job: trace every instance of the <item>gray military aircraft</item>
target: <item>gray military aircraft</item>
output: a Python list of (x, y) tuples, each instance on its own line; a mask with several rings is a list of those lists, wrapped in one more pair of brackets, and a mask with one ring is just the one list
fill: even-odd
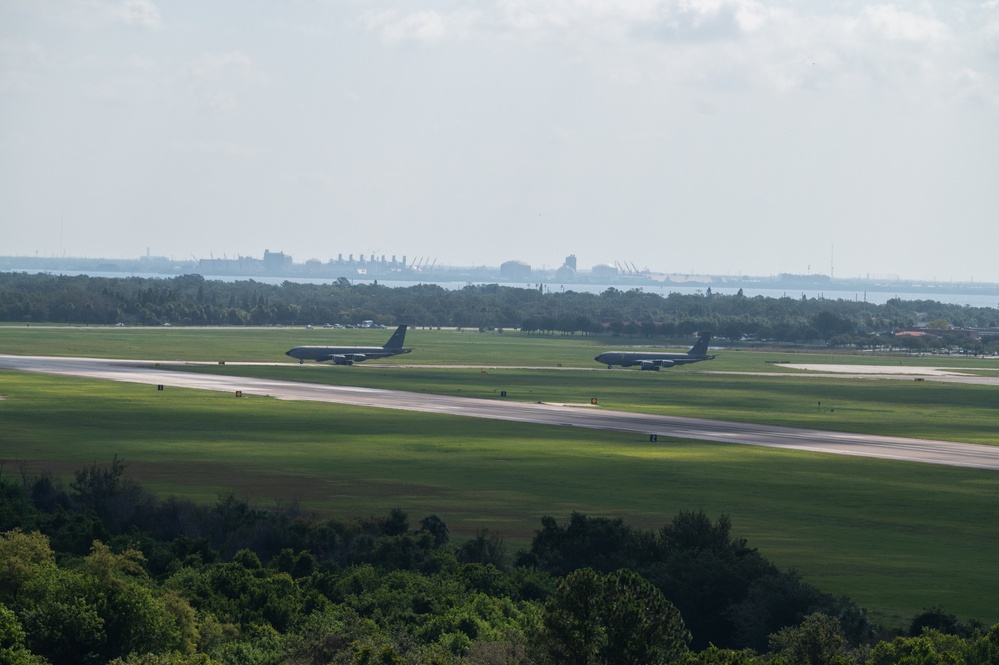
[(286, 352), (287, 355), (300, 360), (300, 364), (307, 360), (314, 360), (318, 362), (330, 361), (338, 365), (349, 365), (369, 359), (387, 357), (405, 353), (409, 353), (413, 350), (403, 346), (407, 325), (400, 325), (385, 345), (380, 347), (337, 347), (303, 346), (296, 347)]
[(606, 352), (594, 357), (596, 361), (606, 365), (610, 368), (615, 365), (625, 367), (638, 366), (643, 370), (659, 371), (660, 369), (714, 359), (715, 355), (707, 355), (708, 346), (711, 336), (711, 332), (702, 332), (694, 346), (686, 353), (671, 353), (656, 351), (632, 352)]

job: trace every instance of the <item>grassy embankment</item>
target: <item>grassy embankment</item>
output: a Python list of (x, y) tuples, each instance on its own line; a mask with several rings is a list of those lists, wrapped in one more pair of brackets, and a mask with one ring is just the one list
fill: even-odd
[[(157, 491), (209, 502), (228, 489), (265, 507), (298, 500), (308, 509), (341, 516), (380, 515), (397, 506), (407, 511), (414, 521), (431, 512), (441, 515), (460, 538), (483, 526), (501, 533), (513, 547), (526, 541), (546, 513), (563, 519), (572, 511), (622, 517), (634, 525), (655, 529), (681, 509), (731, 514), (735, 531), (783, 567), (793, 567), (823, 590), (850, 595), (884, 621), (899, 621), (925, 607), (941, 606), (964, 617), (998, 621), (994, 510), (999, 498), (999, 478), (989, 472), (684, 441), (649, 443), (639, 436), (252, 398), (234, 399), (232, 395), (0, 372), (0, 451), (9, 478), (20, 464), (64, 475), (95, 461), (125, 458), (131, 476)], [(599, 394), (601, 406), (863, 430), (883, 428), (892, 433), (994, 442), (993, 388), (929, 383), (733, 376), (716, 372), (745, 366), (767, 371), (779, 355), (726, 352), (710, 363), (655, 374), (630, 371), (451, 370), (443, 368), (213, 367), (224, 371), (280, 371), (285, 378), (317, 377), (391, 387), (489, 395), (503, 387), (513, 399), (577, 402)], [(53, 330), (36, 337), (0, 329), (4, 352), (177, 359), (277, 361), (289, 346), (331, 338), (301, 339), (317, 331)], [(589, 340), (413, 331), (421, 362), (456, 363), (502, 351), (495, 359), (522, 366), (588, 364), (603, 344)], [(382, 342), (386, 331), (359, 331), (345, 344)]]

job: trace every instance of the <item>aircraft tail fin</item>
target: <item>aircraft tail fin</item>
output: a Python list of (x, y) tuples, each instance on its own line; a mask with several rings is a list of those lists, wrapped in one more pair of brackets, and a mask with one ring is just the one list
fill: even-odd
[(709, 344), (711, 337), (711, 332), (702, 332), (694, 346), (688, 351), (687, 355), (692, 356), (703, 356), (707, 354)]
[(404, 340), (407, 328), (407, 325), (400, 325), (395, 332), (384, 346), (383, 348), (390, 349), (398, 349), (402, 348), (404, 344)]

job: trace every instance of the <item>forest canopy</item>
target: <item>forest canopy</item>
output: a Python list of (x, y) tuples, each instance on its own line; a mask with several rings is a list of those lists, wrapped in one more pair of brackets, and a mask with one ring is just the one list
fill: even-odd
[(225, 494), (209, 506), (155, 496), (126, 478), (124, 462), (80, 469), (66, 489), (46, 475), (0, 481), (0, 662), (27, 665), (180, 665), (310, 663), (488, 664), (539, 665), (590, 663), (840, 663), (994, 663), (999, 651), (999, 630), (934, 609), (915, 617), (907, 631), (886, 631), (870, 624), (862, 607), (809, 586), (792, 571), (780, 571), (733, 531), (729, 518), (685, 510), (657, 531), (636, 530), (620, 520), (572, 514), (565, 523), (546, 516), (529, 547), (511, 557), (499, 536), (485, 528), (463, 543), (453, 543), (443, 519), (431, 514), (414, 524), (404, 511), (352, 521), (306, 517), (292, 509), (263, 511)]
[[(603, 333), (641, 338), (687, 339), (698, 331), (712, 331), (716, 338), (731, 340), (765, 340), (782, 343), (810, 343), (867, 348), (885, 345), (894, 332), (920, 326), (938, 332), (999, 327), (999, 309), (952, 305), (933, 301), (892, 299), (883, 305), (842, 299), (747, 296), (705, 293), (660, 295), (636, 289), (622, 291), (611, 287), (599, 294), (570, 291), (543, 293), (539, 290), (495, 285), (471, 285), (452, 291), (430, 283), (403, 287), (351, 283), (343, 278), (328, 284), (285, 283), (274, 285), (251, 281), (223, 282), (192, 275), (164, 278), (65, 276), (0, 272), (0, 320), (9, 322), (102, 325), (193, 325), (197, 326), (290, 325), (317, 325), (371, 320), (385, 325), (404, 324), (429, 327), (516, 328), (532, 333), (591, 334)], [(967, 350), (978, 353), (997, 350), (999, 343), (963, 334), (956, 343)], [(911, 346), (955, 344), (939, 338), (911, 338), (899, 343)]]

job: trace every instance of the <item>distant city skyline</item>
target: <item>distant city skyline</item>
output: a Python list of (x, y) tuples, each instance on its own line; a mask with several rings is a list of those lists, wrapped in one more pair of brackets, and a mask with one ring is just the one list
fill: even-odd
[[(818, 275), (844, 279), (891, 279), (951, 282), (982, 282), (999, 283), (999, 273), (996, 279), (981, 279), (972, 275), (966, 278), (946, 277), (925, 274), (905, 275), (895, 273), (870, 271), (858, 274), (846, 274), (836, 270), (834, 260), (826, 265), (807, 265), (804, 270), (774, 270), (755, 272), (737, 270), (727, 271), (701, 271), (643, 266), (625, 256), (596, 260), (592, 264), (575, 254), (579, 270), (587, 271), (600, 266), (620, 266), (625, 270), (647, 271), (660, 274), (769, 277), (783, 274), (794, 275)], [(346, 262), (351, 255), (356, 262), (371, 261), (371, 252), (338, 251), (328, 256), (321, 256), (314, 252), (308, 256), (296, 255), (278, 248), (267, 247), (255, 252), (238, 253), (212, 252), (202, 255), (192, 252), (176, 254), (158, 253), (148, 246), (146, 251), (140, 254), (112, 254), (98, 252), (93, 254), (63, 252), (57, 253), (10, 253), (4, 255), (25, 258), (35, 257), (44, 258), (132, 260), (150, 257), (179, 262), (184, 262), (217, 259), (235, 259), (239, 258), (262, 259), (266, 251), (286, 254), (297, 264), (316, 259), (324, 263), (337, 260), (341, 257)], [(554, 270), (562, 266), (571, 252), (560, 259), (554, 258), (537, 263), (532, 263), (516, 255), (489, 262), (475, 262), (458, 258), (453, 260), (435, 255), (415, 255), (389, 251), (375, 253), (376, 260), (385, 259), (390, 262), (394, 256), (399, 263), (405, 260), (407, 265), (432, 265), (454, 267), (498, 267), (509, 261), (521, 261), (538, 270)]]
[(880, 3), (803, 3), (786, 0), (513, 1), (375, 0), (344, 2), (93, 0), (11, 0), (0, 4), (0, 255), (126, 258), (150, 254), (183, 259), (284, 252), (300, 262), (351, 253), (424, 257), (445, 265), (496, 266), (510, 259), (552, 269), (574, 253), (581, 268), (624, 262), (659, 273), (721, 275), (825, 274), (840, 278), (877, 276), (944, 281), (999, 282), (999, 186), (999, 0), (898, 0)]
[(477, 263), (443, 260), (439, 257), (417, 256), (390, 252), (376, 255), (346, 252), (340, 252), (326, 259), (311, 257), (304, 259), (279, 250), (266, 249), (256, 254), (220, 254), (177, 256), (153, 253), (150, 248), (146, 254), (131, 256), (84, 255), (60, 254), (0, 255), (0, 270), (10, 269), (4, 266), (4, 258), (18, 259), (18, 265), (31, 265), (31, 259), (43, 259), (33, 266), (42, 269), (49, 269), (44, 263), (50, 262), (94, 261), (121, 262), (126, 265), (150, 260), (158, 264), (162, 262), (188, 266), (215, 261), (234, 265), (241, 262), (264, 262), (268, 253), (282, 256), (299, 268), (312, 261), (320, 261), (324, 266), (340, 262), (360, 266), (376, 263), (412, 267), (427, 271), (435, 268), (439, 270), (488, 268), (497, 271), (505, 264), (511, 262), (525, 263), (532, 271), (539, 273), (554, 273), (567, 264), (566, 259), (574, 258), (580, 273), (587, 274), (610, 267), (620, 271), (621, 275), (636, 274), (667, 275), (692, 278), (701, 277), (755, 278), (768, 279), (782, 277), (814, 277), (844, 281), (887, 281), (968, 284), (999, 284), (999, 280), (995, 281), (978, 279), (952, 279), (921, 276), (908, 277), (889, 273), (868, 273), (861, 275), (843, 275), (827, 270), (815, 269), (811, 266), (804, 272), (776, 271), (763, 273), (727, 272), (713, 273), (643, 268), (628, 260), (613, 260), (589, 265), (579, 260), (578, 256), (568, 255), (559, 261), (531, 264), (516, 258), (506, 259), (493, 263)]

